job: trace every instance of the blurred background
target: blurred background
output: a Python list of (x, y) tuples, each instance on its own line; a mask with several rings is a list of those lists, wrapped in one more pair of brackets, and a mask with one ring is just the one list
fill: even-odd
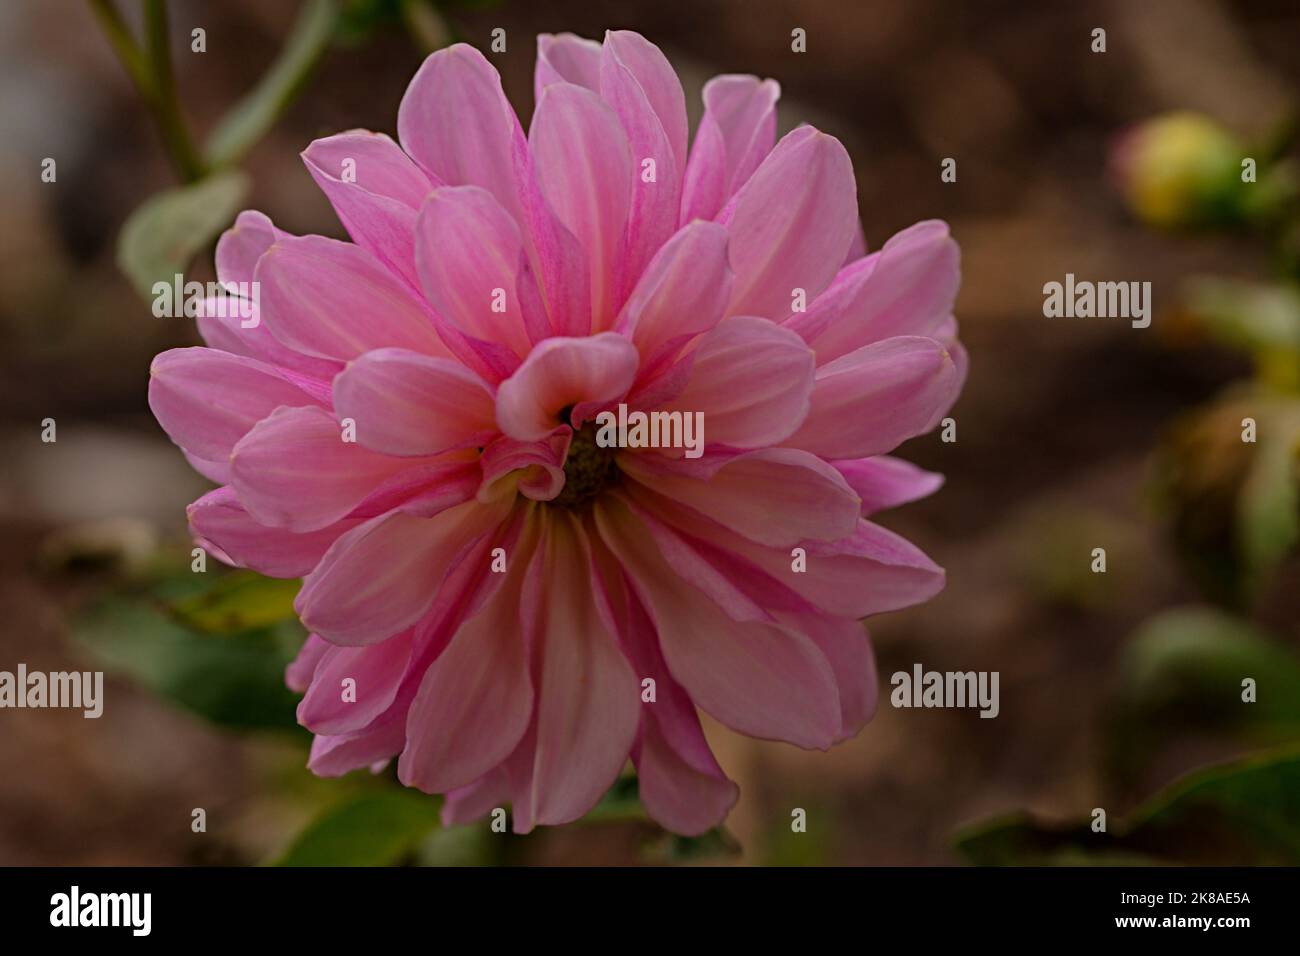
[[(116, 29), (143, 36), (147, 1), (11, 0), (0, 6), (0, 670), (107, 669), (105, 715), (96, 721), (72, 711), (0, 710), (0, 864), (180, 864), (257, 862), (927, 864), (1112, 861), (1300, 863), (1300, 562), (1296, 556), (1300, 362), (1295, 144), (1300, 8), (1293, 0), (1090, 0), (1069, 4), (940, 0), (536, 0), (503, 2), (180, 0), (166, 4), (175, 91), (143, 98), (109, 39)], [(240, 208), (259, 208), (287, 231), (345, 235), (297, 155), (314, 138), (357, 126), (395, 134), (396, 105), (424, 54), (458, 38), (487, 50), (495, 27), (506, 30), (507, 52), (489, 54), (527, 128), (537, 32), (637, 30), (662, 47), (682, 77), (694, 128), (703, 81), (720, 72), (759, 73), (781, 82), (780, 132), (807, 121), (842, 139), (853, 159), (869, 249), (918, 219), (946, 218), (963, 251), (960, 329), (972, 362), (952, 444), (930, 434), (899, 453), (948, 477), (934, 497), (882, 517), (948, 568), (948, 589), (931, 604), (870, 622), (884, 688), (878, 715), (858, 737), (823, 755), (706, 728), (721, 763), (743, 791), (725, 831), (696, 841), (671, 839), (641, 817), (624, 785), (585, 822), (520, 838), (435, 828), (432, 801), (362, 773), (335, 782), (312, 779), (281, 672), (301, 633), (285, 612), (294, 590), (241, 574), (191, 574), (184, 506), (207, 489), (154, 422), (145, 404), (149, 359), (164, 348), (198, 343), (191, 319), (155, 318), (132, 282), (180, 259), (190, 279), (212, 280), (211, 241)], [(986, 721), (974, 710), (897, 710), (887, 705), (888, 675), (920, 663), (928, 669), (1000, 671), (1001, 715)], [(1120, 319), (1045, 319), (1042, 286), (1070, 272), (1082, 279), (1151, 282), (1155, 321), (1143, 331)], [(167, 125), (167, 101), (227, 170), (185, 193), (163, 193), (201, 176)], [(957, 182), (940, 181), (942, 158), (957, 159)], [(807, 810), (808, 833), (791, 832), (792, 809)], [(807, 53), (791, 52), (793, 28), (807, 30)], [(1106, 549), (1106, 573), (1093, 573), (1093, 548)], [(1107, 811), (1107, 833), (1093, 831), (1094, 807)], [(1242, 182), (1242, 158), (1256, 159), (1254, 182)], [(44, 419), (57, 422), (57, 443), (43, 442)], [(204, 29), (206, 52), (192, 51), (192, 29)]]

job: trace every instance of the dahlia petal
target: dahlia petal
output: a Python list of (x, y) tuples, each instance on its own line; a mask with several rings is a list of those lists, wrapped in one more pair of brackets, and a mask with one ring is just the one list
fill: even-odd
[(425, 673), (407, 716), (407, 744), (397, 768), (402, 783), (432, 793), (442, 793), (470, 784), (508, 757), (527, 729), (533, 712), (534, 695), (525, 644), (520, 635), (519, 595), (527, 565), (527, 555), (514, 554), (505, 582), (480, 612), (461, 626), (452, 640)]
[(406, 151), (433, 177), (450, 186), (475, 185), (485, 188), (517, 220), (520, 208), (517, 158), (527, 152), (522, 131), (514, 111), (503, 93), (498, 72), (476, 48), (459, 42), (429, 55), (413, 78), (398, 108), (398, 138)]
[(413, 625), (432, 606), (448, 570), (504, 517), (501, 511), (471, 500), (428, 518), (395, 512), (368, 521), (339, 538), (327, 552), (318, 567), (307, 577), (294, 605), (305, 626), (336, 644), (352, 646), (377, 643)]
[(861, 514), (865, 516), (915, 501), (928, 496), (940, 488), (944, 481), (943, 475), (926, 471), (904, 460), (883, 455), (866, 458), (830, 461), (830, 464), (838, 470), (862, 501)]
[(318, 563), (330, 546), (339, 536), (360, 522), (355, 519), (346, 519), (308, 533), (296, 533), (259, 523), (244, 509), (232, 487), (223, 487), (208, 493), (191, 504), (187, 510), (189, 525), (193, 534), (215, 544), (236, 566), (250, 568), (262, 574), (279, 578), (297, 578), (308, 574)]
[(353, 418), (359, 445), (392, 456), (434, 455), (445, 450), (482, 444), (496, 432), (494, 398), (484, 381), (458, 362), (400, 349), (381, 349), (366, 353), (354, 361), (335, 379), (333, 393), (335, 412), (340, 418)]
[(856, 187), (850, 159), (839, 141), (810, 127), (800, 127), (782, 139), (738, 192), (719, 218), (729, 230), (731, 262), (736, 277), (727, 314), (749, 314), (780, 320), (789, 314), (796, 289), (802, 289), (810, 302), (832, 281), (852, 239), (857, 218)]
[(317, 401), (270, 366), (256, 360), (213, 349), (193, 347), (168, 350), (154, 358), (150, 371), (149, 405), (159, 423), (176, 444), (203, 460), (225, 461), (233, 447), (255, 424), (280, 406), (318, 407)]
[(534, 83), (535, 102), (540, 100), (543, 89), (552, 83), (565, 82), (575, 84), (596, 92), (600, 91), (601, 43), (568, 33), (555, 34), (540, 34), (537, 39), (538, 52), (535, 66)]
[(562, 424), (557, 414), (567, 407), (581, 403), (609, 403), (623, 397), (631, 386), (637, 370), (639, 358), (635, 347), (622, 335), (609, 332), (586, 338), (551, 338), (538, 344), (515, 373), (498, 387), (496, 409), (497, 424), (506, 435), (522, 441), (541, 441)]
[(200, 335), (208, 347), (256, 359), (285, 371), (289, 371), (317, 383), (316, 390), (328, 394), (329, 383), (342, 366), (337, 360), (317, 358), (300, 354), (280, 343), (261, 320), (260, 306), (253, 304), (247, 317), (240, 315), (238, 308), (231, 308), (230, 302), (207, 298), (200, 303), (196, 313), (196, 323)]
[(736, 315), (721, 322), (701, 339), (693, 354), (692, 374), (684, 390), (664, 406), (665, 410), (703, 411), (707, 442), (741, 448), (753, 448), (779, 443), (795, 432), (808, 414), (814, 385), (814, 360), (811, 352), (799, 337), (765, 319)]
[(844, 266), (828, 289), (809, 304), (808, 310), (789, 319), (785, 325), (800, 334), (816, 352), (821, 365), (864, 346), (896, 335), (935, 336), (951, 315), (960, 281), (959, 250), (945, 222), (925, 220), (893, 236), (879, 252)]
[(415, 215), (424, 197), (435, 185), (388, 135), (362, 130), (354, 130), (313, 141), (301, 155), (314, 180), (326, 195), (353, 240), (414, 285), (417, 281), (414, 265), (412, 236)]
[(611, 786), (627, 760), (639, 722), (639, 683), (595, 608), (589, 547), (568, 514), (553, 518), (530, 571), (542, 585), (533, 655), (540, 656), (532, 810), (537, 824), (561, 824), (577, 819), (589, 810)]
[(255, 210), (245, 210), (238, 215), (233, 225), (223, 232), (217, 243), (215, 254), (215, 264), (219, 283), (227, 284), (249, 283), (253, 280), (255, 265), (262, 254), (275, 242), (290, 235), (275, 227), (269, 217)]
[(626, 644), (637, 675), (655, 680), (655, 701), (642, 704), (642, 735), (632, 754), (639, 778), (639, 797), (650, 816), (666, 828), (685, 835), (698, 835), (719, 824), (738, 799), (738, 787), (724, 775), (705, 739), (694, 705), (685, 690), (672, 678), (660, 652), (654, 626), (639, 601), (632, 600), (628, 609)]
[(876, 666), (870, 640), (861, 623), (855, 620), (817, 615), (804, 615), (790, 623), (814, 641), (830, 664), (835, 674), (841, 709), (841, 728), (835, 742), (853, 737), (874, 715), (878, 699)]
[[(297, 709), (297, 721), (314, 733), (333, 735), (354, 732), (363, 729), (388, 710), (395, 698), (411, 657), (413, 635), (407, 632), (390, 638), (378, 644), (361, 647), (332, 647), (322, 656), (310, 686)], [(353, 682), (349, 689), (343, 686), (346, 680)]]
[(626, 135), (616, 114), (595, 93), (571, 84), (554, 84), (545, 88), (535, 111), (529, 134), (529, 145), (535, 161), (538, 186), (561, 224), (576, 237), (588, 260), (593, 331), (599, 331), (611, 325), (615, 311), (613, 278), (617, 256), (628, 219), (633, 187), (633, 161)]
[(357, 732), (333, 736), (315, 735), (311, 746), (308, 767), (318, 777), (338, 777), (355, 770), (372, 766), (390, 759), (401, 751), (405, 742), (405, 729), (402, 719), (394, 718), (384, 720)]
[(491, 501), (502, 493), (501, 482), (512, 476), (517, 482), (518, 492), (533, 500), (549, 501), (559, 495), (565, 483), (564, 463), (573, 432), (566, 424), (557, 428), (543, 439), (535, 442), (523, 442), (503, 436), (493, 441), (485, 447), (479, 461), (482, 472), (482, 481), (477, 493), (478, 500)]
[(644, 528), (620, 502), (600, 503), (595, 513), (602, 538), (626, 567), (633, 589), (648, 609), (659, 632), (662, 651), (670, 671), (700, 707), (730, 727), (749, 736), (787, 741), (803, 747), (825, 749), (832, 743), (842, 724), (835, 677), (825, 657), (808, 638), (787, 628), (756, 622), (735, 622), (726, 617), (716, 605), (673, 571), (648, 541)]
[(333, 646), (316, 635), (310, 633), (295, 658), (286, 668), (286, 685), (292, 690), (299, 693), (305, 692), (309, 686), (315, 670), (326, 651)]
[(255, 270), (256, 280), (260, 283), (262, 319), (280, 342), (296, 351), (315, 357), (348, 360), (372, 349), (393, 346), (446, 357), (451, 355), (438, 337), (428, 312), (404, 282), (360, 246), (316, 236), (282, 239), (263, 254)]
[(531, 345), (525, 324), (524, 306), (541, 306), (537, 291), (520, 289), (525, 283), (532, 284), (520, 231), (514, 219), (488, 191), (476, 186), (446, 187), (434, 191), (422, 207), (416, 227), (416, 265), (424, 295), (442, 317), (466, 334), (482, 340), (506, 344), (520, 356), (526, 355)]
[(300, 532), (315, 531), (344, 518), (383, 482), (411, 464), (408, 460), (383, 455), (355, 442), (344, 441), (339, 423), (328, 410), (317, 408), (281, 408), (261, 421), (242, 438), (231, 453), (231, 477), (242, 504), (261, 523)]
[[(635, 507), (666, 523), (688, 538), (707, 540), (709, 548), (730, 556), (732, 573), (745, 574), (746, 565), (760, 572), (753, 580), (768, 587), (766, 603), (775, 608), (781, 598), (781, 586), (816, 609), (833, 616), (856, 619), (900, 609), (929, 599), (944, 588), (944, 571), (914, 545), (890, 531), (862, 519), (851, 536), (832, 542), (807, 541), (802, 545), (805, 569), (799, 571), (793, 551), (760, 545), (691, 509), (687, 509), (636, 484), (627, 491)], [(788, 608), (796, 613), (808, 608)]]
[(793, 545), (808, 539), (834, 540), (853, 534), (859, 518), (860, 500), (837, 470), (814, 455), (785, 447), (753, 451), (731, 459), (707, 481), (644, 471), (637, 466), (638, 455), (628, 455), (621, 459), (623, 470), (657, 491), (760, 543), (778, 547)]
[[(681, 181), (686, 155), (687, 127), (684, 96), (675, 72), (658, 49), (638, 34), (628, 31), (608, 31), (602, 50), (600, 97), (615, 110), (626, 132), (634, 164), (639, 173), (634, 177), (630, 210), (617, 263), (615, 308), (620, 308), (628, 293), (652, 257), (677, 228)], [(647, 182), (648, 163), (653, 163), (653, 177)]]
[(690, 336), (710, 330), (716, 325), (729, 298), (732, 276), (727, 260), (727, 231), (714, 223), (692, 222), (673, 235), (654, 255), (622, 309), (616, 325), (617, 330), (630, 338), (641, 354), (643, 367), (660, 354), (661, 350)]
[(713, 220), (771, 151), (775, 142), (776, 119), (775, 107), (780, 94), (779, 83), (746, 75), (720, 75), (706, 82), (703, 92), (705, 111), (685, 169), (680, 220), (683, 224), (695, 219)]
[(931, 430), (957, 399), (962, 380), (948, 348), (933, 339), (916, 336), (898, 336), (863, 347), (818, 368), (808, 417), (787, 443), (830, 459), (866, 457), (890, 452), (905, 440)]
[(496, 808), (509, 802), (511, 793), (509, 779), (504, 769), (497, 766), (472, 783), (448, 792), (445, 796), (440, 815), (443, 827), (464, 825), (480, 819)]

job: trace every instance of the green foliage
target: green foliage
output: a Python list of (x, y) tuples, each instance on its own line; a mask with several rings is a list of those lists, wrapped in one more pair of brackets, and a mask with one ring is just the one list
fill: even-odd
[(208, 138), (204, 151), (207, 161), (215, 168), (236, 162), (269, 131), (279, 117), (306, 85), (338, 28), (340, 15), (337, 0), (307, 0), (285, 46), (272, 66), (251, 91), (226, 114)]
[(439, 824), (439, 801), (417, 791), (394, 789), (359, 795), (329, 809), (306, 828), (274, 863), (279, 866), (385, 866), (405, 862), (411, 858), (420, 844)]
[[(236, 589), (248, 595), (259, 589), (244, 576), (194, 575), (186, 571), (150, 582), (145, 588), (106, 596), (84, 609), (72, 622), (72, 635), (108, 670), (134, 680), (160, 696), (219, 725), (242, 730), (296, 728), (296, 696), (284, 685), (284, 671), (306, 636), (298, 622), (282, 614), (272, 617), (266, 603), (249, 619), (218, 610)], [(186, 613), (197, 614), (199, 620), (236, 626), (218, 632), (188, 627)], [(227, 577), (237, 579), (238, 589), (225, 582)], [(189, 607), (193, 611), (177, 614), (176, 607)]]
[(184, 273), (195, 256), (209, 245), (233, 219), (243, 203), (249, 189), (249, 179), (243, 172), (231, 170), (189, 185), (166, 190), (151, 197), (134, 211), (124, 225), (118, 238), (117, 262), (141, 297), (149, 301), (154, 297), (153, 286), (157, 282), (173, 283), (175, 275)]
[(293, 602), (301, 586), (301, 581), (273, 579), (248, 571), (236, 571), (221, 575), (211, 587), (170, 604), (169, 608), (176, 619), (191, 629), (206, 633), (228, 634), (266, 627), (294, 618)]
[(956, 836), (956, 847), (969, 861), (981, 865), (1112, 865), (1166, 863), (1176, 864), (1299, 865), (1300, 857), (1300, 750), (1292, 748), (1214, 767), (1194, 773), (1169, 786), (1123, 820), (1110, 819), (1107, 832), (1093, 832), (1089, 821), (1057, 826), (1045, 825), (1024, 814), (968, 829)]

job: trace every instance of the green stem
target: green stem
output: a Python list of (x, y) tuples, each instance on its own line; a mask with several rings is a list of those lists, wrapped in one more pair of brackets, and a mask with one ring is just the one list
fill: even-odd
[(144, 6), (147, 47), (144, 51), (135, 41), (112, 0), (88, 0), (89, 6), (99, 22), (115, 52), (141, 96), (180, 176), (186, 182), (196, 181), (204, 175), (205, 168), (187, 132), (179, 107), (172, 73), (165, 0), (145, 0)]
[(205, 171), (204, 165), (187, 131), (177, 97), (171, 60), (166, 0), (144, 0), (146, 45), (152, 74), (155, 97), (153, 105), (155, 118), (163, 137), (183, 179), (188, 183), (201, 179)]

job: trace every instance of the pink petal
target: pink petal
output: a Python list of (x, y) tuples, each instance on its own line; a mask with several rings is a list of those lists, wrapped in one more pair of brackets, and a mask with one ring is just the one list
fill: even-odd
[(828, 289), (809, 304), (807, 312), (793, 316), (785, 325), (800, 334), (816, 352), (821, 365), (873, 342), (900, 335), (938, 336), (938, 331), (951, 316), (960, 279), (959, 251), (944, 222), (929, 221), (918, 223), (891, 238), (879, 252), (845, 266)]
[[(361, 730), (385, 712), (394, 700), (411, 656), (412, 642), (410, 633), (404, 633), (374, 645), (359, 647), (330, 647), (322, 656), (309, 689), (297, 708), (297, 717), (300, 724), (317, 734), (336, 735)], [(349, 688), (355, 699), (345, 700), (344, 680), (354, 682)]]
[(755, 76), (723, 75), (707, 81), (703, 91), (705, 110), (685, 171), (680, 220), (684, 224), (694, 219), (714, 220), (740, 186), (746, 182), (774, 146), (776, 125), (775, 108), (781, 89), (774, 80), (760, 80)]
[(736, 278), (727, 314), (752, 314), (778, 320), (789, 314), (796, 289), (803, 289), (809, 302), (831, 282), (851, 241), (857, 220), (856, 187), (850, 159), (839, 141), (810, 127), (800, 127), (782, 139), (738, 192), (719, 218), (730, 233), (731, 262)]
[(838, 460), (830, 462), (842, 475), (862, 501), (862, 515), (865, 516), (915, 501), (928, 496), (941, 487), (944, 481), (943, 475), (926, 471), (904, 460), (882, 455), (859, 459)]
[(633, 588), (654, 619), (667, 667), (699, 706), (733, 729), (750, 736), (783, 740), (805, 747), (826, 749), (841, 728), (841, 715), (834, 675), (825, 657), (807, 637), (786, 628), (755, 622), (733, 622), (711, 601), (676, 574), (647, 539), (644, 528), (621, 503), (601, 501), (595, 512), (601, 536), (626, 568)]
[(743, 448), (761, 447), (782, 441), (799, 428), (809, 411), (814, 379), (814, 355), (797, 336), (762, 318), (738, 316), (723, 320), (701, 339), (694, 353), (691, 376), (685, 389), (663, 408), (667, 410), (703, 411), (707, 443)]
[(555, 512), (530, 572), (540, 593), (535, 612), (534, 657), (539, 657), (535, 755), (531, 809), (537, 824), (560, 824), (576, 820), (589, 810), (612, 785), (628, 758), (640, 717), (640, 685), (598, 612), (593, 594), (590, 552), (583, 533), (569, 513)]
[(286, 685), (292, 690), (299, 693), (305, 692), (310, 684), (311, 679), (320, 660), (331, 645), (315, 634), (311, 634), (307, 637), (295, 658), (286, 668)]
[(538, 48), (534, 79), (535, 102), (540, 101), (543, 89), (552, 83), (563, 82), (572, 83), (599, 93), (600, 85), (601, 43), (569, 33), (556, 34), (540, 34), (537, 39)]
[(317, 735), (312, 742), (308, 766), (313, 773), (322, 777), (339, 777), (349, 772), (389, 760), (401, 751), (405, 742), (405, 728), (401, 719), (390, 717), (360, 731), (334, 736)]
[(150, 371), (149, 404), (156, 418), (174, 442), (197, 457), (211, 461), (225, 461), (234, 445), (258, 422), (280, 406), (317, 407), (319, 402), (270, 366), (256, 360), (213, 349), (194, 347), (168, 350), (154, 358)]
[(447, 185), (482, 185), (513, 217), (520, 218), (520, 191), (517, 162), (527, 151), (518, 119), (503, 92), (497, 71), (478, 50), (462, 42), (430, 54), (413, 78), (401, 102), (398, 115), (398, 132), (403, 148), (431, 175)]
[[(635, 170), (630, 211), (616, 273), (617, 290), (615, 304), (618, 308), (652, 257), (677, 228), (681, 182), (686, 159), (687, 126), (684, 96), (677, 76), (660, 50), (640, 35), (629, 31), (607, 32), (601, 58), (600, 97), (616, 111), (626, 133)], [(654, 163), (653, 181), (646, 182), (647, 160)]]
[(309, 390), (328, 392), (330, 382), (343, 365), (336, 360), (317, 358), (300, 354), (282, 344), (274, 337), (261, 319), (259, 306), (254, 305), (249, 316), (240, 315), (238, 308), (232, 310), (230, 302), (206, 298), (198, 307), (196, 321), (200, 335), (209, 347), (259, 360), (310, 381)]
[(707, 481), (649, 472), (637, 467), (638, 454), (624, 455), (619, 461), (626, 472), (660, 493), (700, 512), (759, 543), (775, 546), (789, 546), (808, 539), (833, 540), (853, 534), (859, 517), (860, 500), (837, 471), (814, 455), (792, 449), (776, 448), (755, 451), (733, 458)]
[(232, 226), (223, 233), (216, 246), (215, 262), (219, 283), (252, 283), (256, 261), (275, 242), (290, 235), (278, 229), (265, 214), (251, 209), (240, 213)]
[(215, 544), (238, 566), (250, 568), (271, 577), (296, 578), (308, 574), (318, 563), (333, 542), (342, 534), (358, 524), (358, 519), (345, 519), (317, 530), (301, 534), (263, 525), (256, 521), (240, 503), (233, 488), (223, 487), (205, 495), (190, 505), (187, 511), (190, 528), (193, 534)]
[(410, 627), (435, 603), (441, 582), (475, 544), (502, 522), (503, 510), (470, 501), (427, 518), (394, 512), (366, 522), (338, 539), (307, 579), (294, 604), (304, 625), (336, 644), (352, 646), (377, 643)]
[(947, 347), (932, 339), (914, 336), (899, 336), (862, 347), (817, 369), (811, 409), (802, 426), (787, 442), (826, 458), (858, 458), (890, 452), (904, 440), (931, 430), (956, 400), (962, 380)]
[(321, 529), (345, 517), (385, 481), (411, 465), (410, 461), (374, 452), (358, 442), (343, 441), (341, 426), (330, 412), (322, 408), (301, 409), (281, 408), (256, 425), (235, 447), (231, 454), (231, 478), (243, 505), (261, 523), (300, 532)]
[(527, 544), (521, 553), (512, 554), (506, 580), (484, 609), (460, 627), (452, 641), (425, 673), (406, 720), (408, 744), (397, 769), (402, 783), (436, 794), (469, 785), (509, 756), (528, 727), (533, 710), (534, 695), (521, 627), (519, 596), (529, 557)]
[(369, 352), (354, 361), (335, 379), (333, 397), (337, 416), (355, 420), (358, 443), (372, 450), (395, 456), (433, 455), (445, 450), (483, 444), (496, 433), (494, 397), (483, 380), (457, 362), (400, 349), (381, 349)]
[(739, 798), (739, 788), (725, 776), (713, 755), (701, 729), (693, 702), (683, 688), (673, 679), (661, 655), (655, 628), (639, 601), (633, 600), (628, 619), (627, 646), (638, 676), (655, 680), (655, 701), (642, 704), (643, 719), (641, 740), (633, 752), (639, 781), (639, 798), (651, 817), (674, 833), (696, 836), (719, 824)]
[(692, 222), (673, 235), (654, 256), (622, 309), (616, 327), (619, 332), (630, 337), (645, 362), (650, 362), (664, 350), (693, 335), (710, 330), (716, 325), (729, 298), (732, 276), (727, 260), (727, 231), (714, 223)]
[[(528, 267), (521, 234), (512, 216), (485, 190), (477, 186), (445, 187), (432, 193), (422, 208), (416, 228), (416, 263), (424, 295), (441, 316), (469, 336), (510, 346), (522, 358), (531, 346), (525, 315), (525, 306), (540, 312), (543, 307)], [(528, 318), (537, 327), (546, 320), (539, 315)]]
[(489, 501), (509, 492), (501, 482), (514, 481), (519, 493), (534, 500), (547, 501), (555, 498), (562, 490), (565, 482), (564, 463), (572, 435), (572, 429), (565, 425), (557, 428), (543, 439), (535, 442), (523, 442), (503, 436), (493, 441), (484, 448), (480, 461), (483, 478), (477, 494), (480, 501)]
[(539, 343), (512, 377), (501, 383), (498, 389), (496, 409), (497, 422), (504, 433), (520, 441), (540, 441), (561, 424), (559, 413), (567, 407), (581, 403), (605, 403), (614, 401), (625, 395), (635, 376), (639, 359), (636, 349), (624, 336), (609, 332), (586, 338), (552, 338)]
[(450, 358), (450, 354), (437, 335), (427, 310), (401, 279), (391, 273), (370, 254), (357, 245), (313, 236), (280, 240), (259, 259), (255, 274), (261, 289), (261, 315), (274, 337), (293, 350), (317, 357), (348, 360), (372, 349), (393, 346)]
[(731, 556), (726, 572), (743, 576), (736, 583), (743, 586), (747, 565), (756, 573), (753, 581), (767, 587), (765, 603), (775, 608), (784, 602), (791, 611), (803, 610), (783, 601), (782, 586), (813, 607), (833, 616), (856, 619), (921, 603), (938, 593), (944, 586), (944, 571), (912, 544), (890, 531), (863, 520), (851, 536), (832, 542), (806, 541), (804, 545), (806, 570), (798, 571), (792, 549), (766, 547), (636, 484), (627, 491), (638, 508), (667, 523), (699, 547), (702, 539), (709, 549)]
[(499, 766), (489, 771), (473, 783), (446, 793), (441, 812), (441, 822), (444, 827), (465, 825), (482, 818), (496, 808), (509, 803), (511, 794), (508, 776), (503, 768)]
[(301, 155), (310, 174), (326, 195), (353, 240), (414, 285), (417, 281), (414, 267), (412, 237), (415, 215), (426, 194), (435, 186), (428, 177), (387, 135), (361, 130), (355, 130), (313, 141)]
[(530, 126), (529, 143), (536, 165), (536, 175), (542, 193), (562, 225), (576, 237), (589, 262), (592, 329), (598, 331), (612, 324), (616, 307), (613, 280), (616, 260), (628, 219), (633, 187), (633, 162), (627, 139), (617, 115), (594, 93), (571, 84), (554, 84), (545, 88)]
[(855, 620), (818, 615), (801, 615), (789, 623), (814, 641), (830, 664), (835, 674), (841, 709), (841, 728), (835, 742), (853, 737), (875, 714), (878, 696), (876, 666), (870, 641), (861, 623)]

